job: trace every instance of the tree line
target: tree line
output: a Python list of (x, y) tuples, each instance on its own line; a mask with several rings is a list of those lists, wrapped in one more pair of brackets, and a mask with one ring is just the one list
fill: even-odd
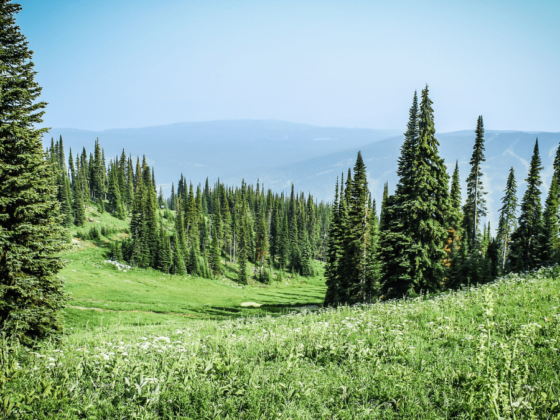
[(211, 189), (207, 179), (204, 187), (190, 185), (182, 175), (176, 192), (173, 184), (170, 198), (165, 199), (162, 190), (157, 194), (154, 169), (149, 167), (144, 156), (142, 163), (138, 157), (134, 168), (132, 157), (124, 152), (107, 163), (104, 151), (96, 139), (94, 151), (88, 155), (85, 148), (74, 160), (71, 149), (66, 166), (63, 139), (52, 140), (47, 152), (48, 158), (56, 173), (57, 194), (64, 226), (83, 226), (86, 220), (86, 207), (93, 204), (101, 213), (106, 211), (123, 220), (130, 215), (130, 239), (112, 245), (112, 257), (142, 268), (154, 268), (166, 273), (183, 275), (187, 273), (208, 278), (219, 276), (229, 263), (239, 267), (239, 282), (245, 284), (249, 276), (247, 262), (254, 264), (255, 278), (263, 282), (271, 281), (271, 268), (275, 267), (305, 276), (314, 275), (311, 260), (324, 258), (331, 207), (324, 203), (315, 203), (312, 194), (296, 193), (292, 184), (290, 196), (266, 190), (257, 183), (255, 187), (242, 182), (241, 187), (230, 187), (218, 182)]
[(560, 262), (559, 216), (560, 146), (554, 161), (554, 173), (544, 207), (541, 202), (541, 173), (543, 169), (536, 140), (527, 178), (527, 188), (519, 207), (514, 169), (510, 169), (499, 214), (497, 234), (493, 237), (490, 224), (480, 224), (487, 213), (482, 167), (485, 157), (483, 117), (478, 117), (469, 174), (466, 180), (466, 201), (462, 201), (458, 162), (450, 178), (444, 160), (439, 156), (432, 104), (427, 85), (421, 95), (420, 104), (415, 92), (397, 168), (398, 181), (394, 194), (390, 195), (386, 183), (379, 218), (376, 213), (376, 205), (368, 188), (365, 164), (359, 152), (353, 172), (349, 170), (345, 182), (343, 174), (337, 181), (329, 231), (325, 272), (328, 286), (324, 305), (368, 303), (379, 298), (415, 297), (422, 293), (433, 293), (488, 282), (507, 272), (528, 270)]

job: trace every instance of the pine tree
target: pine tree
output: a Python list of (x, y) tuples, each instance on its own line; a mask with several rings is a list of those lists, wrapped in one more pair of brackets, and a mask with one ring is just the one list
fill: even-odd
[(60, 205), (60, 212), (63, 217), (63, 226), (67, 228), (71, 226), (73, 222), (73, 212), (72, 208), (71, 197), (69, 194), (69, 183), (65, 172), (63, 171), (57, 176), (58, 192), (58, 198)]
[[(224, 250), (230, 262), (232, 261), (232, 217), (230, 209), (228, 197), (224, 193), (223, 202), (223, 209), (222, 213), (223, 219), (222, 223), (223, 229), (223, 238)], [(226, 264), (227, 266), (227, 259)]]
[(371, 195), (370, 198), (367, 220), (368, 228), (367, 236), (366, 253), (366, 272), (364, 290), (364, 303), (371, 303), (373, 299), (379, 296), (381, 288), (381, 272), (382, 268), (381, 264), (379, 244), (379, 228), (377, 215), (375, 201), (371, 202)]
[(280, 268), (287, 268), (289, 265), (290, 249), (289, 232), (288, 217), (285, 213), (284, 220), (282, 226), (278, 247), (278, 257)]
[(35, 80), (36, 74), (26, 39), (16, 24), (15, 17), (22, 7), (5, 0), (0, 3), (0, 39), (2, 47), (2, 58), (0, 64), (0, 113), (2, 120), (0, 124), (0, 187), (2, 191), (0, 198), (0, 327), (6, 334), (15, 336), (24, 343), (29, 344), (35, 340), (59, 334), (63, 329), (62, 309), (66, 300), (62, 282), (56, 275), (64, 265), (58, 253), (65, 248), (64, 233), (58, 213), (54, 168), (44, 158), (41, 137), (47, 130), (34, 128), (41, 123), (46, 102), (37, 102), (42, 89)]
[(165, 273), (169, 273), (171, 268), (173, 264), (173, 257), (169, 235), (167, 233), (163, 228), (163, 225), (160, 225), (160, 235), (159, 233), (160, 241), (158, 261), (158, 269)]
[(543, 261), (543, 226), (540, 185), (542, 184), (540, 173), (543, 168), (539, 153), (538, 140), (537, 138), (535, 145), (528, 176), (526, 180), (527, 184), (527, 189), (522, 199), (520, 216), (518, 222), (518, 227), (512, 235), (510, 253), (511, 269), (515, 271), (526, 271), (535, 268), (540, 267)]
[(389, 230), (390, 220), (389, 213), (391, 206), (391, 197), (389, 194), (388, 184), (389, 183), (385, 182), (381, 206), (380, 221), (380, 226), (381, 230)]
[(116, 164), (111, 166), (113, 166), (109, 176), (109, 201), (113, 215), (123, 221), (126, 217), (126, 213), (121, 195), (118, 178), (118, 170)]
[(461, 210), (461, 193), (459, 173), (458, 162), (457, 162), (453, 173), (449, 199), (450, 207), (450, 211), (447, 222), (448, 238), (444, 248), (447, 254), (445, 264), (447, 267), (447, 286), (452, 288), (460, 285), (462, 280), (459, 276), (459, 267), (463, 262), (459, 256), (459, 249), (462, 245), (462, 220), (463, 216)]
[[(339, 211), (339, 219), (338, 223), (339, 227), (339, 237), (341, 249), (341, 255), (337, 265), (336, 282), (337, 287), (336, 294), (336, 300), (335, 305), (343, 304), (349, 301), (349, 279), (347, 275), (348, 264), (346, 262), (345, 257), (347, 241), (346, 238), (346, 233), (348, 226), (348, 190), (350, 186), (347, 182), (345, 187), (343, 176), (341, 174), (341, 185)], [(349, 171), (347, 178), (351, 180), (351, 174)]]
[[(413, 295), (422, 291), (437, 291), (441, 289), (445, 274), (445, 267), (443, 263), (446, 254), (443, 247), (448, 234), (447, 229), (447, 217), (450, 210), (447, 172), (443, 161), (438, 154), (438, 142), (435, 137), (435, 133), (432, 104), (427, 87), (423, 90), (419, 114), (417, 146), (409, 153), (414, 155), (409, 178), (400, 178), (399, 182), (408, 193), (396, 194), (391, 205), (390, 222), (390, 229), (383, 231), (383, 244), (382, 255), (384, 267), (383, 290), (389, 296)], [(405, 184), (412, 186), (404, 188)]]
[(239, 269), (238, 282), (241, 284), (248, 284), (248, 279), (247, 266), (250, 252), (249, 231), (249, 227), (247, 199), (247, 189), (244, 181), (243, 180), (241, 191), (241, 212), (240, 216), (239, 239), (238, 238), (239, 246), (239, 251), (238, 255), (239, 263)]
[(475, 251), (476, 236), (478, 235), (478, 228), (481, 218), (486, 216), (487, 212), (485, 195), (487, 195), (483, 188), (481, 166), (482, 162), (485, 162), (484, 149), (484, 129), (482, 116), (479, 116), (477, 121), (476, 136), (470, 163), (471, 167), (471, 171), (467, 180), (467, 198), (463, 210), (464, 215), (463, 220), (463, 230), (467, 241), (471, 250)]
[(266, 221), (265, 212), (264, 208), (261, 208), (259, 218), (258, 217), (259, 222), (257, 227), (256, 244), (256, 262), (259, 268), (259, 277), (263, 277), (263, 270), (266, 270), (269, 252), (268, 229)]
[(517, 229), (517, 219), (516, 215), (518, 203), (517, 200), (517, 187), (515, 179), (514, 168), (511, 167), (507, 182), (506, 188), (504, 191), (505, 195), (502, 199), (502, 206), (500, 210), (498, 233), (498, 241), (501, 251), (501, 270), (506, 271), (506, 266), (512, 233)]
[(86, 221), (85, 206), (82, 185), (81, 173), (79, 171), (74, 185), (73, 192), (73, 201), (74, 224), (77, 226), (83, 226)]
[(544, 223), (543, 242), (542, 246), (543, 250), (543, 263), (554, 264), (560, 262), (560, 245), (559, 230), (560, 226), (559, 219), (559, 187), (557, 177), (553, 176), (545, 206), (544, 217)]
[(172, 270), (173, 274), (181, 275), (185, 275), (186, 271), (185, 266), (185, 258), (182, 247), (181, 247), (177, 233), (177, 232), (174, 233), (173, 248), (173, 261)]
[(348, 288), (347, 293), (347, 303), (351, 304), (366, 301), (367, 256), (368, 224), (368, 207), (369, 193), (367, 179), (366, 168), (362, 158), (361, 152), (358, 152), (357, 160), (354, 167), (352, 184), (349, 186), (350, 191), (347, 195), (348, 215), (346, 228), (344, 232), (343, 241), (344, 252), (343, 261), (343, 270), (346, 284)]
[(104, 171), (105, 169), (101, 149), (99, 143), (99, 139), (97, 139), (95, 143), (93, 167), (92, 168), (92, 182), (93, 186), (94, 196), (98, 204), (98, 207), (101, 213), (105, 211), (103, 199), (104, 199)]

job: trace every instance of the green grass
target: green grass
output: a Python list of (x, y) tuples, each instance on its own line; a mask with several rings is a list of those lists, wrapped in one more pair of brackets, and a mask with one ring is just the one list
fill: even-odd
[(76, 330), (59, 343), (46, 343), (32, 351), (8, 341), (1, 343), (2, 353), (0, 368), (0, 409), (7, 417), (29, 419), (60, 418), (85, 419), (516, 419), (560, 419), (560, 308), (560, 267), (521, 275), (511, 275), (486, 286), (447, 293), (437, 296), (312, 312), (295, 312), (282, 316), (249, 317), (219, 320), (193, 319), (184, 322), (153, 313), (142, 319), (144, 325), (133, 326), (125, 313), (104, 313), (103, 325)]
[[(92, 207), (88, 211), (88, 223), (83, 227), (74, 229), (73, 235), (89, 231), (93, 227), (111, 227), (119, 231), (111, 237), (92, 242), (74, 239), (72, 249), (63, 256), (69, 262), (60, 275), (71, 298), (65, 313), (67, 324), (70, 328), (79, 329), (111, 323), (118, 319), (121, 324), (132, 325), (150, 325), (179, 324), (187, 322), (193, 318), (216, 319), (253, 315), (280, 314), (309, 305), (321, 306), (326, 289), (321, 262), (314, 262), (314, 270), (319, 274), (315, 277), (305, 278), (275, 271), (274, 278), (281, 276), (281, 281), (273, 281), (268, 286), (252, 279), (247, 286), (241, 286), (236, 282), (237, 272), (235, 265), (228, 264), (222, 276), (214, 280), (188, 276), (166, 275), (156, 270), (131, 269), (125, 272), (103, 262), (108, 258), (110, 241), (125, 239), (129, 221), (121, 221), (106, 213), (100, 214)], [(241, 307), (242, 302), (254, 302), (263, 306), (257, 307)], [(249, 271), (254, 268), (249, 263)]]

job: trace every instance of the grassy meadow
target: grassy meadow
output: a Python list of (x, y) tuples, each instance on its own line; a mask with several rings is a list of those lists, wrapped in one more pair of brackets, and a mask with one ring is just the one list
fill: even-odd
[(507, 419), (560, 419), (559, 341), (560, 337), (560, 269), (554, 268), (521, 275), (512, 275), (485, 286), (465, 289), (436, 296), (317, 311), (296, 311), (282, 316), (244, 317), (219, 320), (191, 319), (186, 322), (135, 326), (114, 322), (98, 327), (76, 330), (59, 343), (46, 343), (38, 349), (28, 349), (4, 340), (0, 381), (1, 410), (7, 418), (138, 419), (448, 419)]
[[(287, 313), (293, 310), (322, 305), (326, 289), (321, 262), (314, 262), (314, 269), (317, 273), (317, 277), (305, 278), (274, 270), (274, 281), (268, 285), (252, 280), (245, 286), (237, 285), (237, 268), (232, 264), (226, 264), (223, 275), (216, 279), (206, 279), (197, 277), (169, 275), (150, 269), (118, 270), (116, 266), (104, 262), (109, 259), (110, 242), (125, 239), (129, 221), (121, 221), (106, 213), (101, 214), (89, 207), (86, 227), (74, 228), (72, 246), (64, 255), (68, 265), (59, 275), (64, 279), (66, 289), (72, 299), (65, 311), (68, 328), (80, 329), (117, 323), (121, 325), (180, 325), (193, 319), (218, 319), (243, 316)], [(96, 240), (79, 240), (93, 228), (104, 228), (111, 232), (107, 237), (102, 236)]]
[[(19, 419), (499, 419), (560, 419), (560, 268), (544, 268), (536, 272), (510, 275), (490, 284), (432, 296), (334, 309), (319, 309), (326, 288), (321, 277), (307, 279), (287, 276), (266, 286), (256, 282), (242, 287), (236, 284), (234, 270), (215, 280), (167, 275), (151, 270), (121, 270), (105, 262), (110, 241), (125, 238), (127, 223), (90, 211), (88, 226), (72, 233), (81, 236), (94, 225), (113, 227), (112, 233), (95, 241), (76, 240), (64, 256), (69, 263), (61, 274), (72, 299), (66, 311), (67, 333), (59, 342), (46, 342), (32, 350), (4, 337), (0, 346), (0, 417)], [(241, 305), (248, 302), (257, 303), (255, 307)]]

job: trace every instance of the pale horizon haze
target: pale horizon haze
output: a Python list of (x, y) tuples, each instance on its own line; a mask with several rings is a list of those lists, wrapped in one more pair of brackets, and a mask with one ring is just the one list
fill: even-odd
[(97, 130), (144, 127), (188, 121), (251, 119), (272, 119), (323, 126), (355, 127), (404, 130), (414, 90), (420, 91), (428, 82), (435, 113), (436, 129), (440, 132), (474, 129), (478, 115), (483, 115), (487, 129), (560, 132), (560, 55), (557, 48), (560, 43), (560, 1), (411, 1), (258, 1), (102, 0), (24, 0), (17, 20), (33, 51), (37, 80), (43, 88), (41, 99), (49, 102), (44, 119), (45, 126)]

